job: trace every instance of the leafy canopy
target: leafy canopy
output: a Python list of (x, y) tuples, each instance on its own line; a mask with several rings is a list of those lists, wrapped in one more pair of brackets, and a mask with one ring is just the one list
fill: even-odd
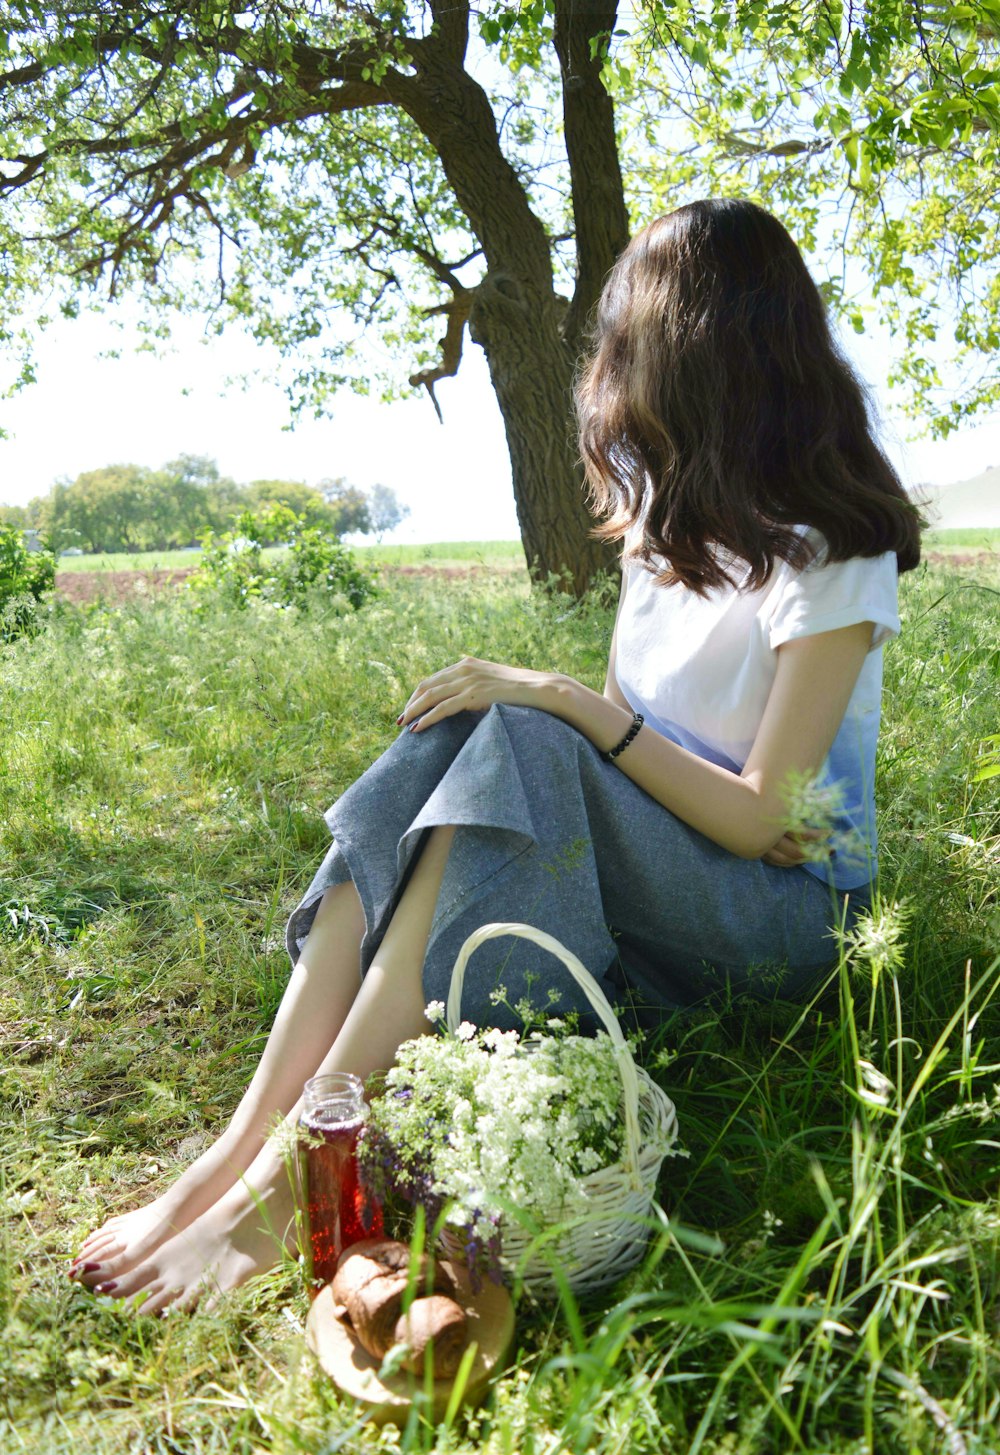
[[(555, 284), (568, 293), (579, 264), (568, 164), (556, 118), (559, 92), (575, 82), (554, 57), (553, 30), (559, 0), (469, 6), (394, 0), (326, 5), (283, 3), (110, 4), (102, 0), (11, 0), (0, 56), (0, 280), (9, 311), (0, 324), (0, 342), (21, 347), (21, 379), (31, 379), (30, 339), (48, 312), (74, 313), (86, 292), (142, 295), (148, 332), (163, 335), (171, 308), (200, 309), (216, 331), (239, 323), (283, 356), (285, 383), (294, 408), (324, 409), (339, 387), (400, 389), (426, 382), (439, 350), (437, 317), (458, 293), (481, 285), (487, 271), (481, 243), (422, 120), (425, 48), (448, 44), (490, 99), (500, 144), (551, 244)], [(741, 192), (773, 206), (807, 247), (828, 295), (861, 330), (863, 285), (903, 343), (895, 371), (916, 411), (935, 411), (939, 430), (1000, 399), (997, 150), (1000, 127), (1000, 1), (876, 0), (847, 6), (834, 0), (640, 0), (591, 41), (614, 101), (632, 223), (698, 194)], [(383, 348), (379, 369), (359, 340), (374, 328)], [(456, 27), (472, 20), (467, 54)], [(959, 368), (941, 373), (942, 352)]]
[[(380, 533), (400, 522), (407, 512), (390, 488), (378, 484), (369, 493), (341, 478), (323, 480), (315, 487), (293, 480), (256, 480), (244, 485), (221, 475), (215, 460), (186, 453), (157, 470), (133, 464), (117, 464), (83, 472), (73, 480), (58, 480), (46, 495), (33, 499), (27, 507), (11, 509), (1, 518), (13, 525), (39, 528), (57, 551), (72, 546), (88, 552), (159, 550), (195, 545), (205, 530), (224, 532), (238, 515), (249, 510), (260, 514), (275, 506), (289, 507), (304, 524), (331, 536)], [(277, 534), (263, 545), (284, 539), (285, 528), (275, 516)]]

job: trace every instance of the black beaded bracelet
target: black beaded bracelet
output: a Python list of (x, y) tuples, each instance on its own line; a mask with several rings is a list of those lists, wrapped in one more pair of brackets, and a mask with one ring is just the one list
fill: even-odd
[(601, 757), (607, 762), (613, 762), (629, 745), (637, 735), (644, 722), (644, 718), (642, 714), (635, 712), (630, 726), (625, 735), (617, 745), (610, 750), (601, 752)]

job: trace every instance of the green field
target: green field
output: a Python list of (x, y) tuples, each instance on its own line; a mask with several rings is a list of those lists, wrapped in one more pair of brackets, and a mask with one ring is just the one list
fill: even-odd
[(195, 567), (201, 559), (201, 549), (187, 550), (170, 550), (128, 553), (124, 552), (92, 554), (59, 557), (57, 567), (58, 572), (115, 572), (131, 570), (185, 569)]
[(421, 545), (374, 545), (354, 548), (361, 554), (367, 555), (388, 566), (406, 566), (433, 565), (437, 566), (466, 565), (478, 563), (499, 567), (517, 566), (523, 568), (525, 563), (523, 549), (519, 541), (487, 541), (483, 542), (449, 542)]
[[(518, 541), (451, 542), (422, 545), (362, 545), (354, 548), (363, 559), (373, 559), (388, 566), (411, 566), (432, 565), (444, 567), (480, 563), (501, 567), (524, 565), (523, 551)], [(158, 552), (112, 553), (59, 558), (57, 570), (70, 572), (191, 569), (199, 564), (201, 550), (167, 550)], [(266, 550), (265, 555), (279, 554), (280, 548)]]
[[(518, 541), (488, 541), (484, 542), (448, 542), (418, 545), (366, 545), (354, 547), (362, 559), (373, 560), (388, 567), (466, 567), (479, 563), (498, 569), (519, 569), (524, 567), (524, 552)], [(166, 570), (193, 569), (200, 560), (200, 550), (173, 550), (158, 552), (118, 553), (59, 558), (59, 572), (116, 572), (132, 570)], [(924, 537), (926, 549), (940, 552), (1000, 552), (1000, 529), (928, 531)], [(278, 554), (281, 548), (273, 548), (264, 554)]]
[(282, 925), (330, 842), (321, 813), (396, 735), (395, 716), (415, 680), (466, 650), (602, 683), (614, 609), (529, 591), (525, 576), (491, 572), (441, 585), (432, 577), (389, 576), (383, 596), (355, 614), (224, 608), (183, 593), (57, 610), (40, 636), (2, 648), (0, 774), (0, 1227), (0, 1447), (33, 1455), (354, 1455), (358, 1451), (490, 1455), (863, 1455), (989, 1455), (997, 1449), (1000, 1279), (998, 1072), (1000, 1065), (1000, 834), (998, 596), (975, 581), (928, 567), (902, 580), (903, 638), (886, 649), (885, 721), (878, 767), (882, 848), (881, 899), (863, 937), (844, 947), (824, 993), (809, 1004), (764, 1006), (744, 999), (668, 1019), (639, 1052), (676, 1103), (685, 1158), (666, 1162), (658, 1198), (666, 1214), (642, 1267), (608, 1295), (559, 1309), (520, 1303), (513, 1359), (481, 1414), (365, 1433), (303, 1351), (306, 1294), (293, 1261), (226, 1296), (217, 1311), (146, 1321), (66, 1281), (66, 1262), (91, 1227), (159, 1191), (219, 1130), (251, 1073), (289, 972)]
[(991, 528), (981, 529), (953, 529), (931, 530), (924, 534), (924, 543), (927, 548), (939, 550), (951, 550), (1000, 551), (1000, 529)]

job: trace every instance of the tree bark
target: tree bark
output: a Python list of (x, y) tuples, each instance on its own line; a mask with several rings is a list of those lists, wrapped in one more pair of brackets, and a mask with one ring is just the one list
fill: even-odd
[(470, 320), (470, 334), (484, 349), (503, 420), (510, 457), (518, 519), (527, 562), (533, 578), (544, 582), (555, 576), (575, 594), (583, 594), (599, 570), (616, 569), (615, 552), (591, 536), (594, 520), (585, 502), (582, 471), (578, 465), (572, 404), (572, 386), (575, 360), (561, 335), (559, 314), (564, 310), (551, 289), (542, 295), (506, 278), (488, 278), (476, 293)]

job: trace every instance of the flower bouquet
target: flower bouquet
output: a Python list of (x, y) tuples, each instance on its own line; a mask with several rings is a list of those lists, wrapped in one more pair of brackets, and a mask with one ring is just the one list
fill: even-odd
[[(360, 1154), (379, 1193), (424, 1207), (429, 1225), (440, 1227), (448, 1256), (466, 1262), (472, 1273), (515, 1274), (534, 1292), (554, 1292), (563, 1278), (574, 1291), (590, 1291), (615, 1281), (641, 1258), (657, 1174), (664, 1155), (676, 1153), (676, 1120), (672, 1102), (633, 1060), (614, 1014), (593, 978), (559, 942), (528, 925), (487, 924), (466, 940), (453, 972), (445, 1035), (420, 1037), (403, 1045), (372, 1107)], [(561, 1022), (549, 1022), (546, 1032), (522, 1039), (516, 1031), (479, 1030), (458, 1018), (467, 958), (485, 940), (508, 934), (529, 938), (555, 954), (583, 987), (607, 1029), (594, 1037), (569, 1034)]]

